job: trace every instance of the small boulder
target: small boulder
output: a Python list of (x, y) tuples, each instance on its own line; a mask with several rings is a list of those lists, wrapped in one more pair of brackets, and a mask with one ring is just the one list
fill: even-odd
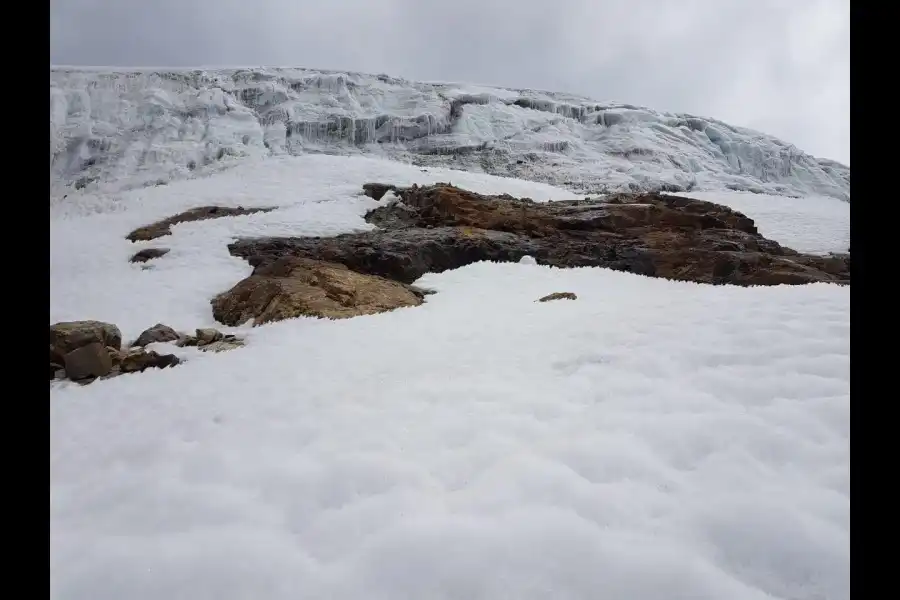
[(573, 293), (567, 292), (556, 292), (543, 297), (538, 300), (538, 302), (545, 302), (562, 299), (573, 300), (577, 300), (577, 295)]
[(202, 329), (196, 329), (195, 336), (197, 340), (197, 346), (204, 346), (221, 340), (224, 338), (224, 334), (217, 330), (212, 328), (204, 328)]
[(122, 373), (142, 372), (148, 368), (164, 368), (178, 365), (182, 361), (176, 356), (171, 354), (161, 355), (154, 351), (146, 351), (142, 349), (125, 354), (121, 359), (120, 369)]
[(142, 347), (152, 343), (161, 343), (177, 341), (180, 335), (172, 328), (161, 323), (158, 323), (147, 329), (140, 334), (137, 339), (132, 345), (134, 347)]
[(94, 343), (99, 344), (103, 347), (110, 346), (117, 349), (121, 347), (121, 331), (113, 324), (97, 321), (75, 321), (73, 322), (60, 322), (50, 326), (50, 351), (51, 363), (64, 364), (64, 357), (75, 349)]
[(142, 263), (161, 257), (170, 252), (170, 248), (146, 248), (133, 255), (130, 260), (131, 263)]
[(73, 380), (101, 377), (107, 375), (112, 371), (113, 361), (105, 346), (97, 342), (93, 342), (77, 348), (66, 354), (64, 358), (65, 372), (68, 377)]

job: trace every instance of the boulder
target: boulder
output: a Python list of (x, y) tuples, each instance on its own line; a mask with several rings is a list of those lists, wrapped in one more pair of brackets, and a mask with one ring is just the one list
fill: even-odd
[(179, 334), (173, 328), (158, 322), (157, 324), (147, 329), (140, 334), (132, 346), (142, 347), (152, 343), (158, 343), (173, 342), (179, 340)]
[(213, 315), (219, 322), (235, 327), (253, 318), (255, 325), (302, 316), (338, 319), (383, 312), (401, 307), (421, 305), (422, 298), (403, 284), (380, 277), (351, 271), (345, 265), (288, 256), (256, 269), (251, 275), (212, 300)]
[(101, 377), (107, 375), (112, 371), (113, 361), (105, 346), (97, 342), (92, 342), (68, 352), (64, 357), (65, 373), (68, 378), (76, 381), (91, 378)]
[(104, 347), (109, 346), (119, 349), (121, 345), (121, 332), (114, 324), (97, 321), (75, 321), (71, 322), (60, 322), (50, 326), (50, 361), (59, 365), (65, 364), (65, 356), (74, 350), (93, 343), (97, 343)]

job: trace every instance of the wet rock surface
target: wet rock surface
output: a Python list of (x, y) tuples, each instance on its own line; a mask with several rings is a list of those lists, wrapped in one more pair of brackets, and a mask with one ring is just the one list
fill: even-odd
[(168, 218), (134, 230), (126, 238), (133, 242), (151, 240), (171, 234), (171, 227), (179, 223), (206, 220), (210, 219), (251, 214), (271, 211), (275, 208), (247, 208), (239, 207), (235, 208), (212, 206), (205, 206), (188, 210)]
[(367, 187), (373, 197), (384, 188), (391, 189), (401, 200), (380, 206), (366, 215), (366, 220), (381, 227), (373, 231), (329, 237), (242, 239), (228, 245), (232, 254), (246, 259), (259, 271), (286, 257), (299, 257), (341, 264), (358, 273), (375, 275), (409, 284), (428, 272), (440, 272), (483, 260), (509, 262), (532, 256), (538, 263), (559, 267), (597, 266), (651, 276), (713, 284), (760, 285), (850, 282), (849, 257), (804, 255), (761, 236), (750, 218), (727, 207), (700, 200), (654, 193), (620, 194), (596, 200), (587, 199), (539, 203), (506, 195), (486, 196), (439, 183), (433, 186), (401, 188), (379, 184)]

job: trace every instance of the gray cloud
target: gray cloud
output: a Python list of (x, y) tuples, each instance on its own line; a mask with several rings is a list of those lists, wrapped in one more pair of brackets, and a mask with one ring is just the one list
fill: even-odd
[(538, 1), (526, 0), (168, 0), (51, 0), (51, 60), (53, 64), (120, 66), (279, 65), (364, 71), (424, 80), (459, 81), (573, 92), (602, 100), (617, 100), (664, 110), (708, 116), (776, 135), (808, 152), (849, 164), (849, 0), (571, 0)]

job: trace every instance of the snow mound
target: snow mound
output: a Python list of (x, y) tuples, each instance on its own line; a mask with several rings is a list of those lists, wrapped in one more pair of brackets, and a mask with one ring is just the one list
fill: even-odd
[(815, 158), (776, 138), (711, 119), (663, 112), (614, 102), (600, 102), (567, 94), (444, 83), (419, 83), (382, 75), (281, 68), (152, 71), (50, 67), (50, 171), (52, 196), (61, 196), (77, 189), (112, 191), (167, 182), (225, 168), (242, 159), (281, 154), (373, 154), (422, 166), (443, 166), (545, 182), (585, 195), (621, 190), (742, 190), (778, 195), (824, 195), (850, 201), (850, 167)]

